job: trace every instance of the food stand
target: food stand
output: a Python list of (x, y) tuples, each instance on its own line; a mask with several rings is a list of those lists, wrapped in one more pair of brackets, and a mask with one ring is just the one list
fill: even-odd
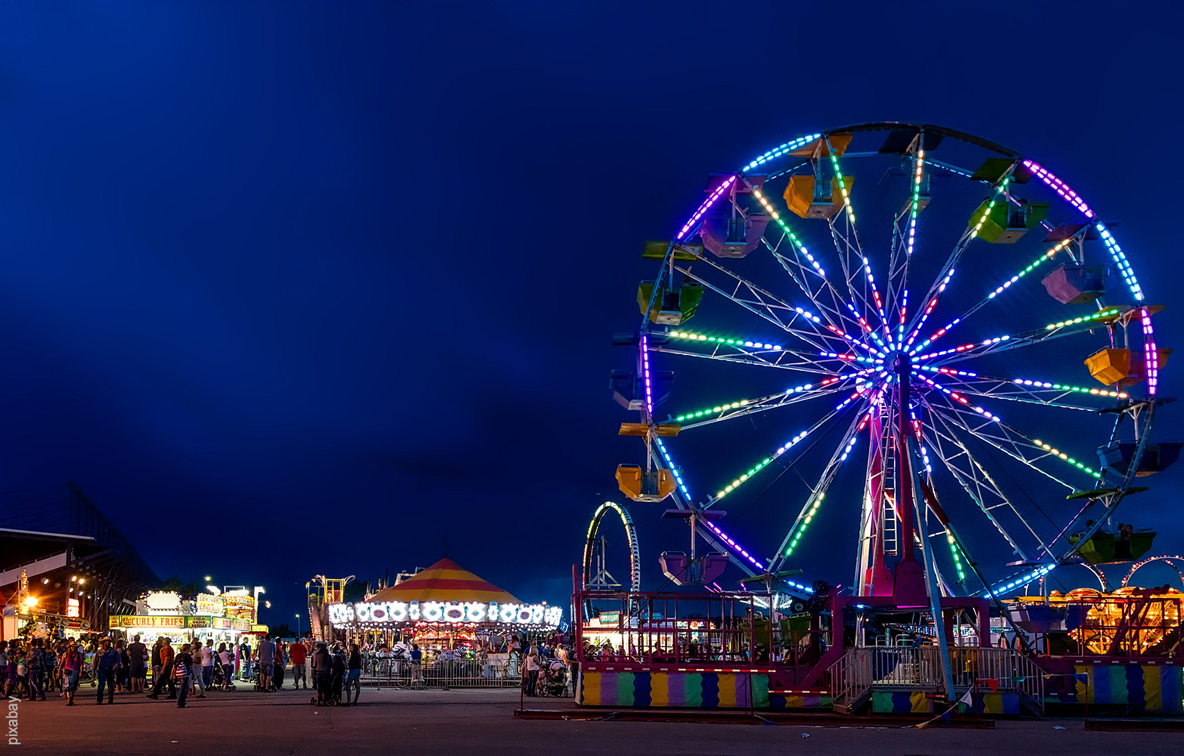
[(216, 645), (224, 642), (229, 645), (238, 644), (241, 635), (251, 631), (251, 620), (227, 615), (221, 596), (199, 594), (192, 599), (183, 599), (178, 593), (169, 591), (153, 591), (143, 595), (136, 605), (136, 614), (115, 615), (110, 618), (111, 629), (120, 631), (129, 639), (138, 634), (143, 642), (150, 644), (163, 635), (175, 641), (198, 638)]

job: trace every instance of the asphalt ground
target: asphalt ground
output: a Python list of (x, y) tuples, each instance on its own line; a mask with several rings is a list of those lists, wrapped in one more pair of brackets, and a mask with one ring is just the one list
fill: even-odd
[[(179, 710), (172, 701), (147, 699), (141, 695), (117, 695), (115, 705), (95, 705), (93, 689), (83, 687), (71, 708), (60, 698), (16, 704), (17, 752), (53, 753), (59, 756), (111, 755), (220, 756), (227, 754), (478, 754), (482, 756), (538, 754), (633, 754), (662, 755), (783, 753), (894, 756), (937, 756), (996, 753), (1041, 756), (1100, 754), (1184, 754), (1184, 734), (1168, 732), (1088, 732), (1081, 720), (1002, 721), (989, 730), (948, 730), (935, 727), (822, 727), (793, 724), (721, 724), (600, 721), (546, 721), (515, 719), (519, 698), (517, 690), (363, 690), (360, 706), (317, 709), (304, 691), (212, 693)], [(571, 700), (526, 699), (534, 706), (571, 707)]]

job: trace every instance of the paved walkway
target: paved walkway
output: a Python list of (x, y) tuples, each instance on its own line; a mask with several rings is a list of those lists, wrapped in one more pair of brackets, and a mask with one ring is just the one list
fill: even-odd
[(118, 696), (114, 706), (95, 706), (92, 689), (83, 688), (72, 709), (59, 700), (17, 703), (17, 728), (24, 752), (78, 755), (209, 756), (213, 754), (446, 754), (477, 754), (484, 756), (561, 753), (568, 755), (642, 754), (653, 755), (769, 753), (911, 755), (1029, 754), (1044, 756), (1122, 753), (1180, 755), (1184, 738), (1180, 733), (1112, 733), (1085, 731), (1080, 721), (1002, 722), (993, 730), (889, 729), (751, 725), (549, 721), (524, 721), (511, 717), (519, 699), (516, 690), (365, 690), (359, 707), (315, 708), (304, 691), (212, 693), (181, 711), (171, 702), (149, 700), (141, 696)]

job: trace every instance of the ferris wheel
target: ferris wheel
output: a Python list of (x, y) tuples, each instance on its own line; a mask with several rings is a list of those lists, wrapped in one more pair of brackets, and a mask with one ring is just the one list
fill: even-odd
[[(612, 374), (615, 399), (638, 416), (619, 430), (644, 442), (644, 454), (617, 469), (618, 486), (634, 502), (671, 501), (690, 516), (693, 531), (751, 575), (784, 575), (821, 530), (827, 543), (811, 545), (829, 559), (846, 559), (855, 596), (899, 595), (901, 571), (924, 554), (930, 581), (945, 595), (992, 597), (1019, 589), (1067, 563), (1102, 564), (1136, 560), (1150, 548), (1154, 532), (1119, 523), (1114, 512), (1145, 478), (1176, 461), (1181, 444), (1150, 441), (1161, 370), (1170, 351), (1156, 345), (1151, 317), (1162, 308), (1150, 304), (1117, 238), (1091, 205), (1046, 167), (994, 142), (940, 126), (886, 122), (862, 124), (801, 136), (760, 155), (734, 173), (710, 177), (705, 198), (668, 241), (647, 243), (643, 256), (657, 267), (636, 291), (643, 326), (616, 342), (636, 348), (634, 369)], [(788, 593), (809, 594), (807, 584), (782, 580)]]

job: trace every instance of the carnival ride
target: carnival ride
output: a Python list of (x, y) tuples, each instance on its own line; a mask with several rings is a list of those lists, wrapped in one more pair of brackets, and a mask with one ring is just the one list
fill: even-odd
[(328, 619), (328, 606), (332, 604), (344, 601), (345, 586), (355, 579), (354, 574), (343, 578), (331, 578), (318, 574), (305, 584), (309, 617), (310, 637), (316, 640), (332, 641), (332, 629)]
[(641, 577), (640, 550), (635, 526), (631, 515), (627, 509), (613, 502), (605, 502), (595, 510), (586, 535), (583, 553), (581, 579), (583, 591), (611, 591), (620, 590), (622, 586), (608, 569), (607, 560), (608, 540), (600, 531), (605, 515), (609, 515), (609, 519), (619, 519), (622, 524), (629, 553), (629, 591), (636, 593), (641, 590)]
[[(928, 612), (934, 625), (950, 611), (985, 614), (987, 605), (1048, 577), (1061, 565), (1133, 562), (1150, 549), (1155, 534), (1114, 520), (1119, 504), (1146, 488), (1135, 483), (1175, 463), (1182, 444), (1151, 441), (1152, 422), (1160, 405), (1159, 375), (1170, 351), (1156, 345), (1152, 319), (1163, 308), (1149, 303), (1114, 233), (1085, 200), (1047, 168), (1007, 147), (970, 134), (935, 125), (877, 122), (808, 134), (763, 153), (734, 173), (710, 177), (705, 198), (668, 242), (647, 242), (642, 255), (658, 267), (636, 290), (642, 327), (614, 341), (634, 350), (633, 369), (610, 375), (615, 400), (639, 416), (618, 431), (644, 442), (644, 458), (617, 468), (618, 487), (632, 502), (670, 502), (691, 527), (693, 570), (674, 571), (691, 583), (710, 584), (718, 572), (701, 565), (723, 557), (771, 587), (774, 612), (813, 594), (812, 586), (785, 578), (793, 561), (803, 559), (809, 531), (829, 517), (826, 557), (843, 553), (833, 533), (853, 532), (851, 587), (832, 591), (832, 615), (852, 606)], [(756, 525), (748, 548), (721, 527), (725, 499)], [(805, 483), (793, 518), (784, 517), (794, 493), (777, 493), (781, 477), (791, 471)], [(718, 467), (750, 448), (753, 461), (734, 476), (720, 477)], [(860, 442), (868, 447), (860, 475), (847, 470)], [(688, 391), (673, 392), (675, 365), (690, 376)], [(780, 524), (783, 534), (777, 542), (766, 538)], [(712, 548), (696, 555), (696, 537)], [(674, 454), (697, 464), (680, 469)]]

